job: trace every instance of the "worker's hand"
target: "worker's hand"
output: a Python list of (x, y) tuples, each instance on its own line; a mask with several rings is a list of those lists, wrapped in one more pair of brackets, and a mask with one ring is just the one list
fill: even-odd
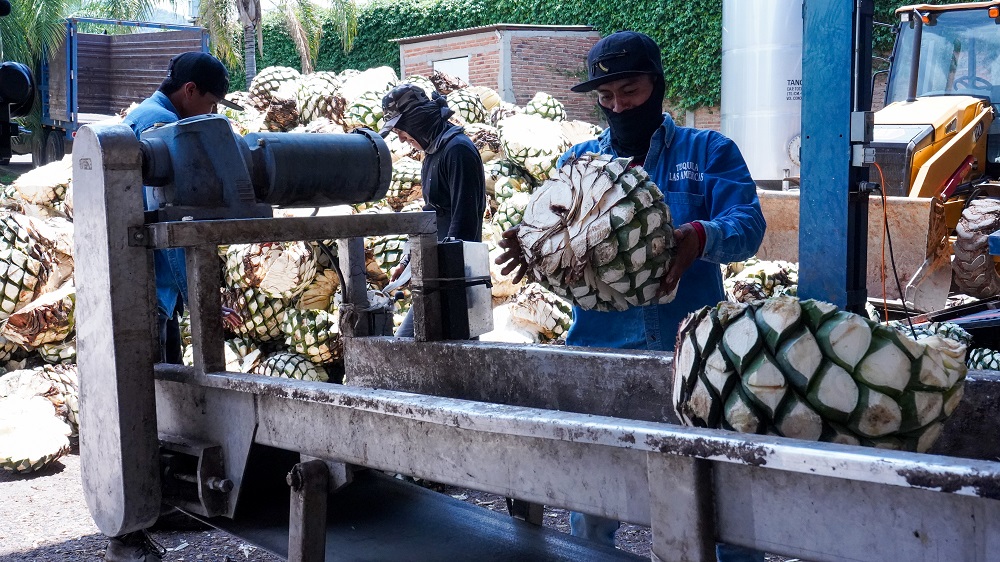
[(222, 314), (223, 324), (230, 329), (233, 330), (237, 329), (242, 324), (242, 320), (239, 314), (234, 309), (224, 306), (222, 308)]
[(495, 259), (495, 263), (499, 265), (507, 264), (501, 270), (502, 275), (506, 275), (513, 271), (517, 270), (513, 282), (516, 284), (525, 276), (528, 265), (524, 258), (521, 246), (517, 236), (519, 227), (515, 226), (503, 233), (501, 239), (498, 244), (504, 251)]
[(390, 277), (390, 282), (395, 282), (399, 276), (403, 273), (408, 266), (410, 262), (406, 261), (400, 263), (391, 270)]
[(702, 249), (698, 235), (693, 226), (687, 223), (672, 231), (677, 247), (675, 256), (670, 268), (663, 277), (657, 293), (657, 298), (667, 295), (674, 291), (682, 275), (700, 255)]

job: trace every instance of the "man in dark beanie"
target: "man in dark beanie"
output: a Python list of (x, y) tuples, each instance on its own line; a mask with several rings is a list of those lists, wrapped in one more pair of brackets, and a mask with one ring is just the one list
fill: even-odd
[[(604, 312), (573, 307), (573, 323), (567, 334), (566, 344), (591, 347), (672, 351), (680, 322), (689, 314), (705, 306), (713, 306), (726, 299), (722, 284), (720, 264), (744, 260), (756, 254), (766, 227), (756, 193), (756, 187), (737, 145), (718, 132), (677, 126), (669, 114), (663, 112), (665, 83), (659, 48), (650, 36), (623, 30), (599, 40), (587, 55), (588, 79), (570, 89), (577, 92), (597, 91), (597, 101), (610, 126), (596, 139), (571, 147), (558, 162), (559, 167), (571, 156), (591, 152), (631, 158), (634, 165), (642, 165), (664, 195), (674, 221), (678, 254), (660, 284), (660, 295), (678, 290), (672, 302)], [(613, 545), (619, 521), (573, 512), (570, 518), (572, 534)], [(518, 268), (517, 280), (524, 274), (525, 266), (514, 228), (504, 233), (500, 244), (505, 250), (496, 263), (507, 263), (504, 274)], [(763, 562), (765, 553), (720, 543), (717, 550), (719, 562)]]
[[(485, 182), (483, 164), (478, 150), (462, 129), (447, 120), (455, 113), (448, 106), (444, 97), (435, 91), (429, 99), (423, 89), (411, 84), (403, 84), (390, 91), (382, 100), (385, 124), (380, 133), (384, 137), (394, 130), (400, 139), (425, 153), (421, 171), (421, 185), (425, 204), (436, 213), (439, 242), (449, 238), (475, 242), (481, 241), (482, 221), (486, 203)], [(401, 337), (413, 337), (412, 308), (395, 334)], [(408, 253), (391, 275), (394, 281), (409, 265)]]

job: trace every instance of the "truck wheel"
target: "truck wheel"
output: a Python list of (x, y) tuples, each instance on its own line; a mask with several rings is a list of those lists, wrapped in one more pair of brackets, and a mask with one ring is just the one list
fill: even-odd
[(956, 229), (957, 238), (954, 247), (954, 259), (952, 264), (955, 283), (960, 290), (966, 294), (981, 299), (990, 298), (1000, 294), (1000, 273), (998, 273), (998, 264), (988, 252), (988, 236), (1000, 230), (1000, 199), (978, 199), (971, 202), (963, 212)]
[(45, 131), (42, 129), (31, 136), (31, 144), (32, 148), (31, 152), (32, 156), (32, 163), (33, 167), (39, 167), (44, 165), (47, 163), (46, 156)]
[(65, 155), (64, 139), (61, 131), (55, 130), (53, 131), (47, 131), (45, 135), (45, 151), (46, 163), (62, 160)]

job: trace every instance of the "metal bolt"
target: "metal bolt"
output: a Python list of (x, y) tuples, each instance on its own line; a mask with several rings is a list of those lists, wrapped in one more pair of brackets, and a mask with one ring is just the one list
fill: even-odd
[(220, 492), (227, 493), (231, 491), (234, 487), (233, 482), (229, 479), (214, 477), (207, 478), (206, 484), (209, 489)]
[(293, 490), (297, 491), (301, 489), (303, 485), (302, 477), (301, 472), (297, 466), (290, 471), (286, 477), (286, 482)]
[(141, 231), (137, 231), (134, 235), (135, 240), (140, 241), (144, 240), (144, 235)]

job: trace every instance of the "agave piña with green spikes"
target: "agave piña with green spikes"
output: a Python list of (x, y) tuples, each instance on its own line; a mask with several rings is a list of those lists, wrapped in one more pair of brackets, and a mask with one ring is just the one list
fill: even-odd
[(966, 346), (935, 335), (917, 342), (898, 331), (823, 302), (780, 296), (749, 304), (726, 302), (694, 312), (681, 324), (676, 345), (674, 373), (674, 398), (676, 410), (684, 424), (805, 439), (924, 452), (929, 449), (963, 396)]
[(545, 182), (532, 194), (518, 232), (518, 237), (532, 277), (557, 294), (571, 300), (581, 308), (599, 310), (623, 310), (629, 307), (670, 302), (674, 294), (658, 295), (659, 283), (673, 260), (675, 245), (670, 213), (662, 194), (641, 167), (630, 167), (630, 159), (591, 154), (571, 158), (559, 169), (557, 178)]

